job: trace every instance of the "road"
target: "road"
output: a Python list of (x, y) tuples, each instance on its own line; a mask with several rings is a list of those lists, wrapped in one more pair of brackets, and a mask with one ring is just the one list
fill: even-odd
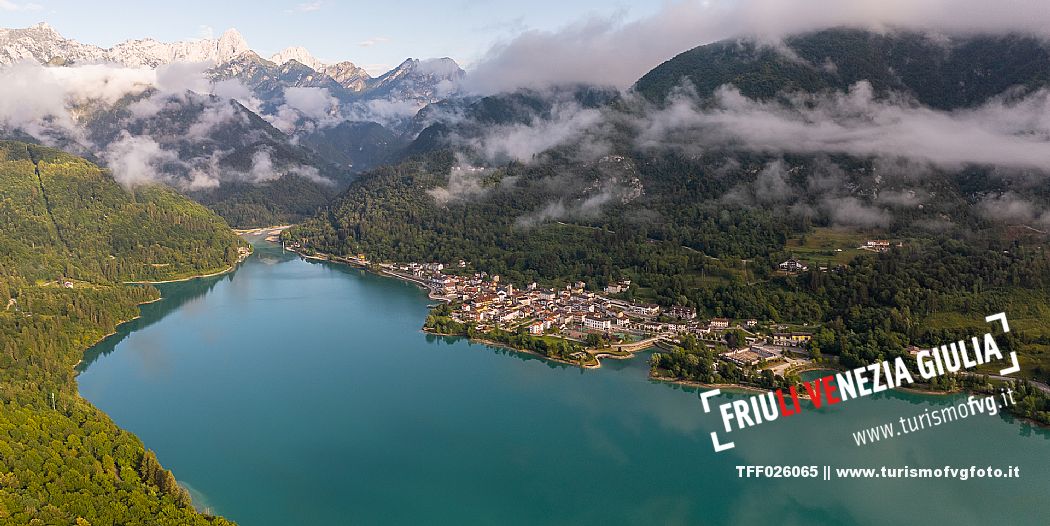
[[(1040, 382), (1032, 380), (1029, 380), (1029, 383), (1041, 391), (1050, 396), (1050, 385)], [(994, 379), (1006, 381), (1013, 381), (1020, 380), (1020, 378), (1010, 376), (992, 375), (987, 375), (989, 379)], [(973, 373), (970, 374), (977, 376), (984, 376)]]

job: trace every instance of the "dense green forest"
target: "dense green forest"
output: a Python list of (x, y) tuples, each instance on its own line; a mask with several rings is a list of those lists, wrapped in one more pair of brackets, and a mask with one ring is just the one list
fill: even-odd
[(237, 261), (238, 249), (245, 246), (219, 217), (164, 187), (146, 187), (124, 190), (95, 165), (53, 149), (13, 142), (0, 142), (0, 273), (0, 489), (0, 524), (83, 525), (185, 525), (230, 524), (225, 520), (198, 514), (192, 507), (187, 493), (135, 436), (118, 428), (105, 414), (78, 397), (73, 368), (87, 347), (115, 330), (117, 324), (138, 315), (138, 304), (159, 298), (154, 287), (123, 285), (122, 281), (178, 278), (225, 268)]
[[(655, 296), (670, 303), (676, 294), (705, 279), (726, 280), (740, 272), (740, 264), (718, 259), (763, 257), (770, 247), (782, 246), (791, 233), (791, 222), (760, 211), (722, 208), (677, 191), (663, 191), (656, 180), (650, 187), (648, 166), (641, 183), (654, 191), (645, 197), (645, 207), (611, 204), (609, 212), (588, 220), (545, 221), (534, 227), (522, 224), (522, 218), (579, 190), (579, 200), (586, 200), (586, 188), (606, 177), (637, 178), (634, 165), (614, 167), (621, 172), (611, 176), (603, 161), (581, 168), (574, 178), (564, 178), (559, 165), (511, 165), (485, 174), (479, 184), (489, 190), (470, 199), (437, 202), (431, 191), (449, 184), (449, 172), (455, 160), (445, 151), (394, 166), (383, 167), (362, 175), (338, 202), (290, 232), (287, 239), (304, 240), (310, 249), (338, 255), (364, 253), (378, 260), (411, 261), (469, 261), (477, 268), (507, 276), (516, 284), (537, 281), (560, 284), (583, 278), (594, 288), (624, 277), (633, 277)], [(659, 210), (658, 216), (632, 215), (632, 209), (648, 212)], [(705, 184), (698, 175), (685, 184)]]

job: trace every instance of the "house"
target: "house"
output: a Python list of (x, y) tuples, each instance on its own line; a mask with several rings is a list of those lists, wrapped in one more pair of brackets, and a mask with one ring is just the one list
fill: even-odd
[(675, 333), (682, 333), (687, 331), (687, 325), (683, 324), (668, 323), (666, 326), (667, 331)]
[(713, 318), (710, 322), (710, 329), (721, 330), (728, 329), (731, 320), (724, 318)]
[(607, 331), (612, 330), (613, 320), (609, 318), (601, 317), (583, 316), (583, 323), (586, 329)]
[(758, 323), (759, 322), (755, 319), (749, 319), (745, 321), (745, 327), (750, 328), (752, 328), (757, 327)]
[(619, 284), (610, 284), (603, 289), (605, 293), (610, 294), (617, 294), (623, 291)]
[(645, 316), (654, 316), (658, 315), (660, 311), (660, 306), (653, 304), (633, 304), (633, 303), (628, 306), (628, 311), (634, 314)]
[(802, 262), (798, 260), (794, 259), (790, 259), (786, 261), (779, 264), (779, 269), (786, 272), (802, 272), (808, 270), (808, 266)]
[(750, 347), (728, 351), (720, 354), (719, 357), (727, 361), (743, 366), (754, 366), (766, 361), (776, 356), (775, 354), (766, 350), (756, 347)]
[(534, 322), (528, 326), (528, 330), (530, 334), (535, 335), (542, 335), (545, 331), (551, 327), (551, 323), (545, 320), (543, 321), (538, 321)]
[(432, 288), (441, 289), (448, 291), (454, 288), (457, 280), (450, 276), (438, 274), (431, 278), (430, 281)]
[(772, 336), (772, 344), (780, 346), (797, 346), (804, 345), (812, 339), (812, 335), (809, 333), (797, 332), (791, 332), (789, 333), (774, 333)]
[(659, 323), (655, 322), (642, 322), (637, 325), (644, 331), (650, 333), (657, 333), (661, 332), (664, 328), (664, 324)]
[(670, 316), (680, 319), (686, 320), (695, 319), (697, 314), (695, 309), (690, 307), (680, 306), (675, 305), (671, 307), (669, 311)]

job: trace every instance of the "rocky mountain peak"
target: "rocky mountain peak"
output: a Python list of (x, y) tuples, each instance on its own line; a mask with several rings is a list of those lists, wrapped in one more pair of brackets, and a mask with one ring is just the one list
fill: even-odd
[(326, 65), (316, 58), (303, 47), (299, 46), (294, 46), (286, 48), (270, 57), (271, 61), (281, 66), (292, 59), (317, 71), (323, 71)]
[(371, 77), (365, 70), (348, 61), (344, 61), (326, 67), (323, 72), (345, 88), (355, 92), (363, 91)]

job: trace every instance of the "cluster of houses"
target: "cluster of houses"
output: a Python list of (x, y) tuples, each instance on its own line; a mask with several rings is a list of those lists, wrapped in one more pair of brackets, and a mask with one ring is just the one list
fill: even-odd
[(426, 285), (432, 290), (432, 296), (458, 305), (452, 316), (458, 322), (475, 324), (480, 331), (495, 328), (517, 328), (524, 325), (531, 334), (541, 335), (553, 329), (564, 330), (573, 329), (596, 332), (660, 330), (662, 325), (654, 322), (661, 312), (660, 307), (656, 305), (617, 301), (586, 290), (585, 282), (576, 282), (559, 289), (538, 287), (535, 282), (520, 290), (510, 283), (501, 283), (499, 276), (489, 276), (484, 273), (477, 273), (470, 276), (456, 276), (442, 273), (440, 268), (429, 266), (423, 270), (430, 273), (426, 278)]
[[(464, 276), (443, 273), (445, 266), (439, 263), (393, 264), (390, 269), (428, 287), (432, 297), (456, 305), (451, 315), (455, 321), (474, 324), (481, 331), (497, 328), (516, 330), (524, 326), (530, 334), (541, 335), (553, 331), (610, 334), (614, 332), (642, 336), (658, 336), (672, 340), (689, 333), (711, 346), (721, 340), (719, 333), (734, 328), (743, 329), (748, 335), (739, 347), (720, 354), (721, 359), (743, 366), (755, 366), (780, 357), (786, 349), (806, 347), (812, 335), (804, 332), (775, 332), (767, 337), (750, 332), (758, 327), (758, 320), (742, 320), (735, 324), (730, 319), (717, 317), (706, 321), (697, 320), (697, 310), (684, 306), (674, 306), (666, 309), (654, 304), (631, 302), (612, 298), (586, 290), (585, 282), (574, 282), (562, 288), (543, 288), (534, 283), (522, 288), (501, 281), (499, 276), (490, 276), (483, 272)], [(611, 287), (630, 286), (629, 282), (620, 282)]]
[[(791, 274), (796, 274), (809, 270), (808, 264), (804, 261), (792, 258), (783, 262), (778, 265), (778, 270)], [(890, 241), (881, 239), (872, 239), (866, 241), (865, 245), (858, 247), (860, 249), (879, 253), (888, 252), (892, 245)], [(826, 266), (819, 266), (818, 271), (825, 272), (830, 269)], [(899, 247), (903, 247), (903, 241), (897, 241), (895, 246)], [(840, 253), (843, 249), (836, 249)]]
[[(386, 270), (429, 287), (432, 297), (456, 305), (452, 318), (460, 323), (472, 323), (481, 331), (493, 328), (516, 329), (524, 325), (531, 334), (540, 335), (553, 330), (610, 333), (627, 333), (643, 336), (663, 335), (670, 336), (691, 333), (701, 338), (730, 327), (730, 319), (716, 318), (706, 321), (697, 320), (697, 312), (693, 307), (675, 306), (665, 309), (655, 304), (620, 300), (587, 290), (584, 282), (574, 282), (562, 288), (543, 288), (533, 283), (522, 289), (482, 272), (464, 276), (444, 273), (447, 267), (440, 263), (400, 263), (391, 265)], [(630, 286), (630, 281), (624, 280), (605, 288), (610, 293)], [(752, 328), (757, 325), (757, 320), (747, 320), (743, 325)]]
[[(865, 245), (860, 248), (876, 252), (886, 252), (890, 250), (891, 246), (891, 242), (887, 240), (876, 239), (872, 240), (867, 240)], [(903, 242), (899, 241), (896, 244), (897, 247), (903, 247)]]
[[(805, 332), (774, 332), (767, 337), (753, 332), (760, 325), (756, 319), (740, 320), (735, 326), (729, 318), (716, 317), (706, 321), (697, 320), (697, 310), (686, 306), (673, 306), (665, 310), (656, 304), (632, 302), (608, 297), (587, 290), (584, 282), (578, 281), (561, 288), (541, 288), (534, 282), (522, 289), (501, 281), (500, 277), (482, 272), (466, 275), (445, 274), (451, 266), (440, 263), (396, 263), (379, 265), (389, 274), (424, 285), (430, 290), (431, 297), (457, 306), (450, 316), (459, 323), (472, 323), (480, 332), (496, 328), (514, 330), (525, 327), (530, 334), (541, 335), (553, 331), (574, 331), (610, 334), (614, 332), (659, 337), (673, 340), (690, 333), (707, 345), (714, 346), (721, 338), (720, 333), (731, 328), (741, 328), (748, 334), (738, 348), (720, 353), (719, 359), (741, 366), (756, 367), (768, 361), (782, 358), (784, 351), (806, 347), (813, 336)], [(622, 280), (603, 289), (606, 294), (616, 294), (626, 290), (632, 285), (630, 280)], [(781, 270), (792, 272), (804, 271), (808, 268), (796, 259), (781, 264)], [(349, 262), (368, 264), (363, 255), (342, 258)], [(453, 266), (462, 269), (469, 265), (461, 260)]]

